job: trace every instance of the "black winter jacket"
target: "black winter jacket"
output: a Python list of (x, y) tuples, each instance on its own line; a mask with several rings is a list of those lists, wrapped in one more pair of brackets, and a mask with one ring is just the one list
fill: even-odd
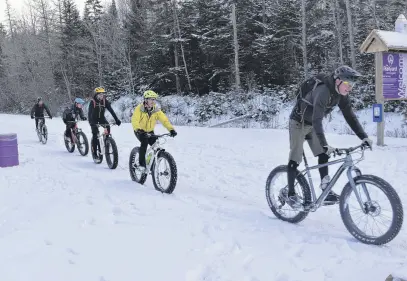
[(89, 105), (88, 114), (88, 120), (91, 125), (97, 124), (100, 123), (105, 123), (106, 121), (104, 114), (106, 109), (111, 113), (111, 114), (117, 123), (118, 119), (118, 118), (111, 106), (110, 102), (104, 98), (101, 100), (96, 99), (96, 93), (93, 98), (91, 100)]
[(37, 102), (33, 107), (31, 111), (31, 116), (36, 117), (44, 117), (44, 109), (45, 109), (48, 115), (48, 116), (52, 117), (52, 116), (49, 109), (45, 104), (44, 102), (42, 106), (40, 106)]
[(294, 107), (291, 113), (290, 118), (299, 122), (302, 122), (302, 117), (305, 124), (313, 126), (313, 128), (322, 146), (326, 146), (327, 142), (325, 136), (322, 122), (323, 118), (333, 111), (334, 107), (338, 105), (347, 123), (354, 132), (361, 140), (368, 137), (353, 111), (349, 96), (343, 96), (336, 92), (333, 76), (326, 76), (323, 80), (323, 84), (318, 85), (312, 93), (306, 96), (306, 100), (310, 102), (312, 106), (305, 103), (306, 102), (301, 102)]
[(78, 115), (82, 120), (85, 118), (82, 108), (79, 108), (74, 105), (73, 105), (69, 108), (68, 108), (64, 111), (63, 118), (64, 123), (66, 123), (66, 121), (75, 121), (77, 118)]

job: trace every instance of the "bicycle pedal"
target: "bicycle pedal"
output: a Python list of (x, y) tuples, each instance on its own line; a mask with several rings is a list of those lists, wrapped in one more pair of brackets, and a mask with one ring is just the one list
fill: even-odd
[(340, 201), (337, 201), (333, 202), (331, 201), (325, 202), (326, 201), (322, 202), (322, 206), (332, 206), (340, 203), (338, 202)]

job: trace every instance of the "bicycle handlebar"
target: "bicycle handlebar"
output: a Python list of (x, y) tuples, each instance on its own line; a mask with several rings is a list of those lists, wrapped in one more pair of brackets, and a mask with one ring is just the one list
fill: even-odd
[(154, 138), (152, 137), (159, 138), (167, 136), (172, 136), (168, 133), (159, 135), (148, 133), (146, 133), (146, 136), (149, 138)]
[[(348, 154), (347, 155), (354, 151), (358, 149), (364, 150), (364, 149), (369, 146), (365, 143), (363, 143), (359, 145), (354, 147), (346, 148), (336, 148), (334, 151), (335, 154), (339, 156), (344, 154)], [(370, 149), (372, 150), (371, 146)]]
[(106, 124), (95, 124), (95, 125), (105, 128), (108, 126), (113, 126), (118, 124), (115, 123), (110, 123)]

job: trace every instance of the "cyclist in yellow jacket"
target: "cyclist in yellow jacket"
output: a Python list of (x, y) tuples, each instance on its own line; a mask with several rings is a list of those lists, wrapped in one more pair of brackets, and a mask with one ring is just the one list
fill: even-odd
[(138, 105), (135, 109), (131, 118), (132, 127), (137, 138), (140, 142), (139, 161), (139, 170), (145, 171), (146, 164), (145, 157), (146, 151), (148, 145), (152, 145), (156, 142), (156, 138), (146, 136), (148, 132), (154, 134), (154, 129), (157, 120), (161, 122), (164, 127), (169, 131), (172, 137), (176, 137), (177, 133), (165, 114), (156, 104), (156, 101), (158, 97), (158, 94), (151, 90), (148, 90), (143, 93), (144, 101)]

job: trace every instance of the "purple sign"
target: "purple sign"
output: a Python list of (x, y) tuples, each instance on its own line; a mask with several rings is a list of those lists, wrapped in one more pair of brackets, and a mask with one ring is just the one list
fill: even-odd
[(407, 53), (388, 53), (384, 52), (383, 55), (383, 93), (384, 99), (402, 99), (407, 98)]

